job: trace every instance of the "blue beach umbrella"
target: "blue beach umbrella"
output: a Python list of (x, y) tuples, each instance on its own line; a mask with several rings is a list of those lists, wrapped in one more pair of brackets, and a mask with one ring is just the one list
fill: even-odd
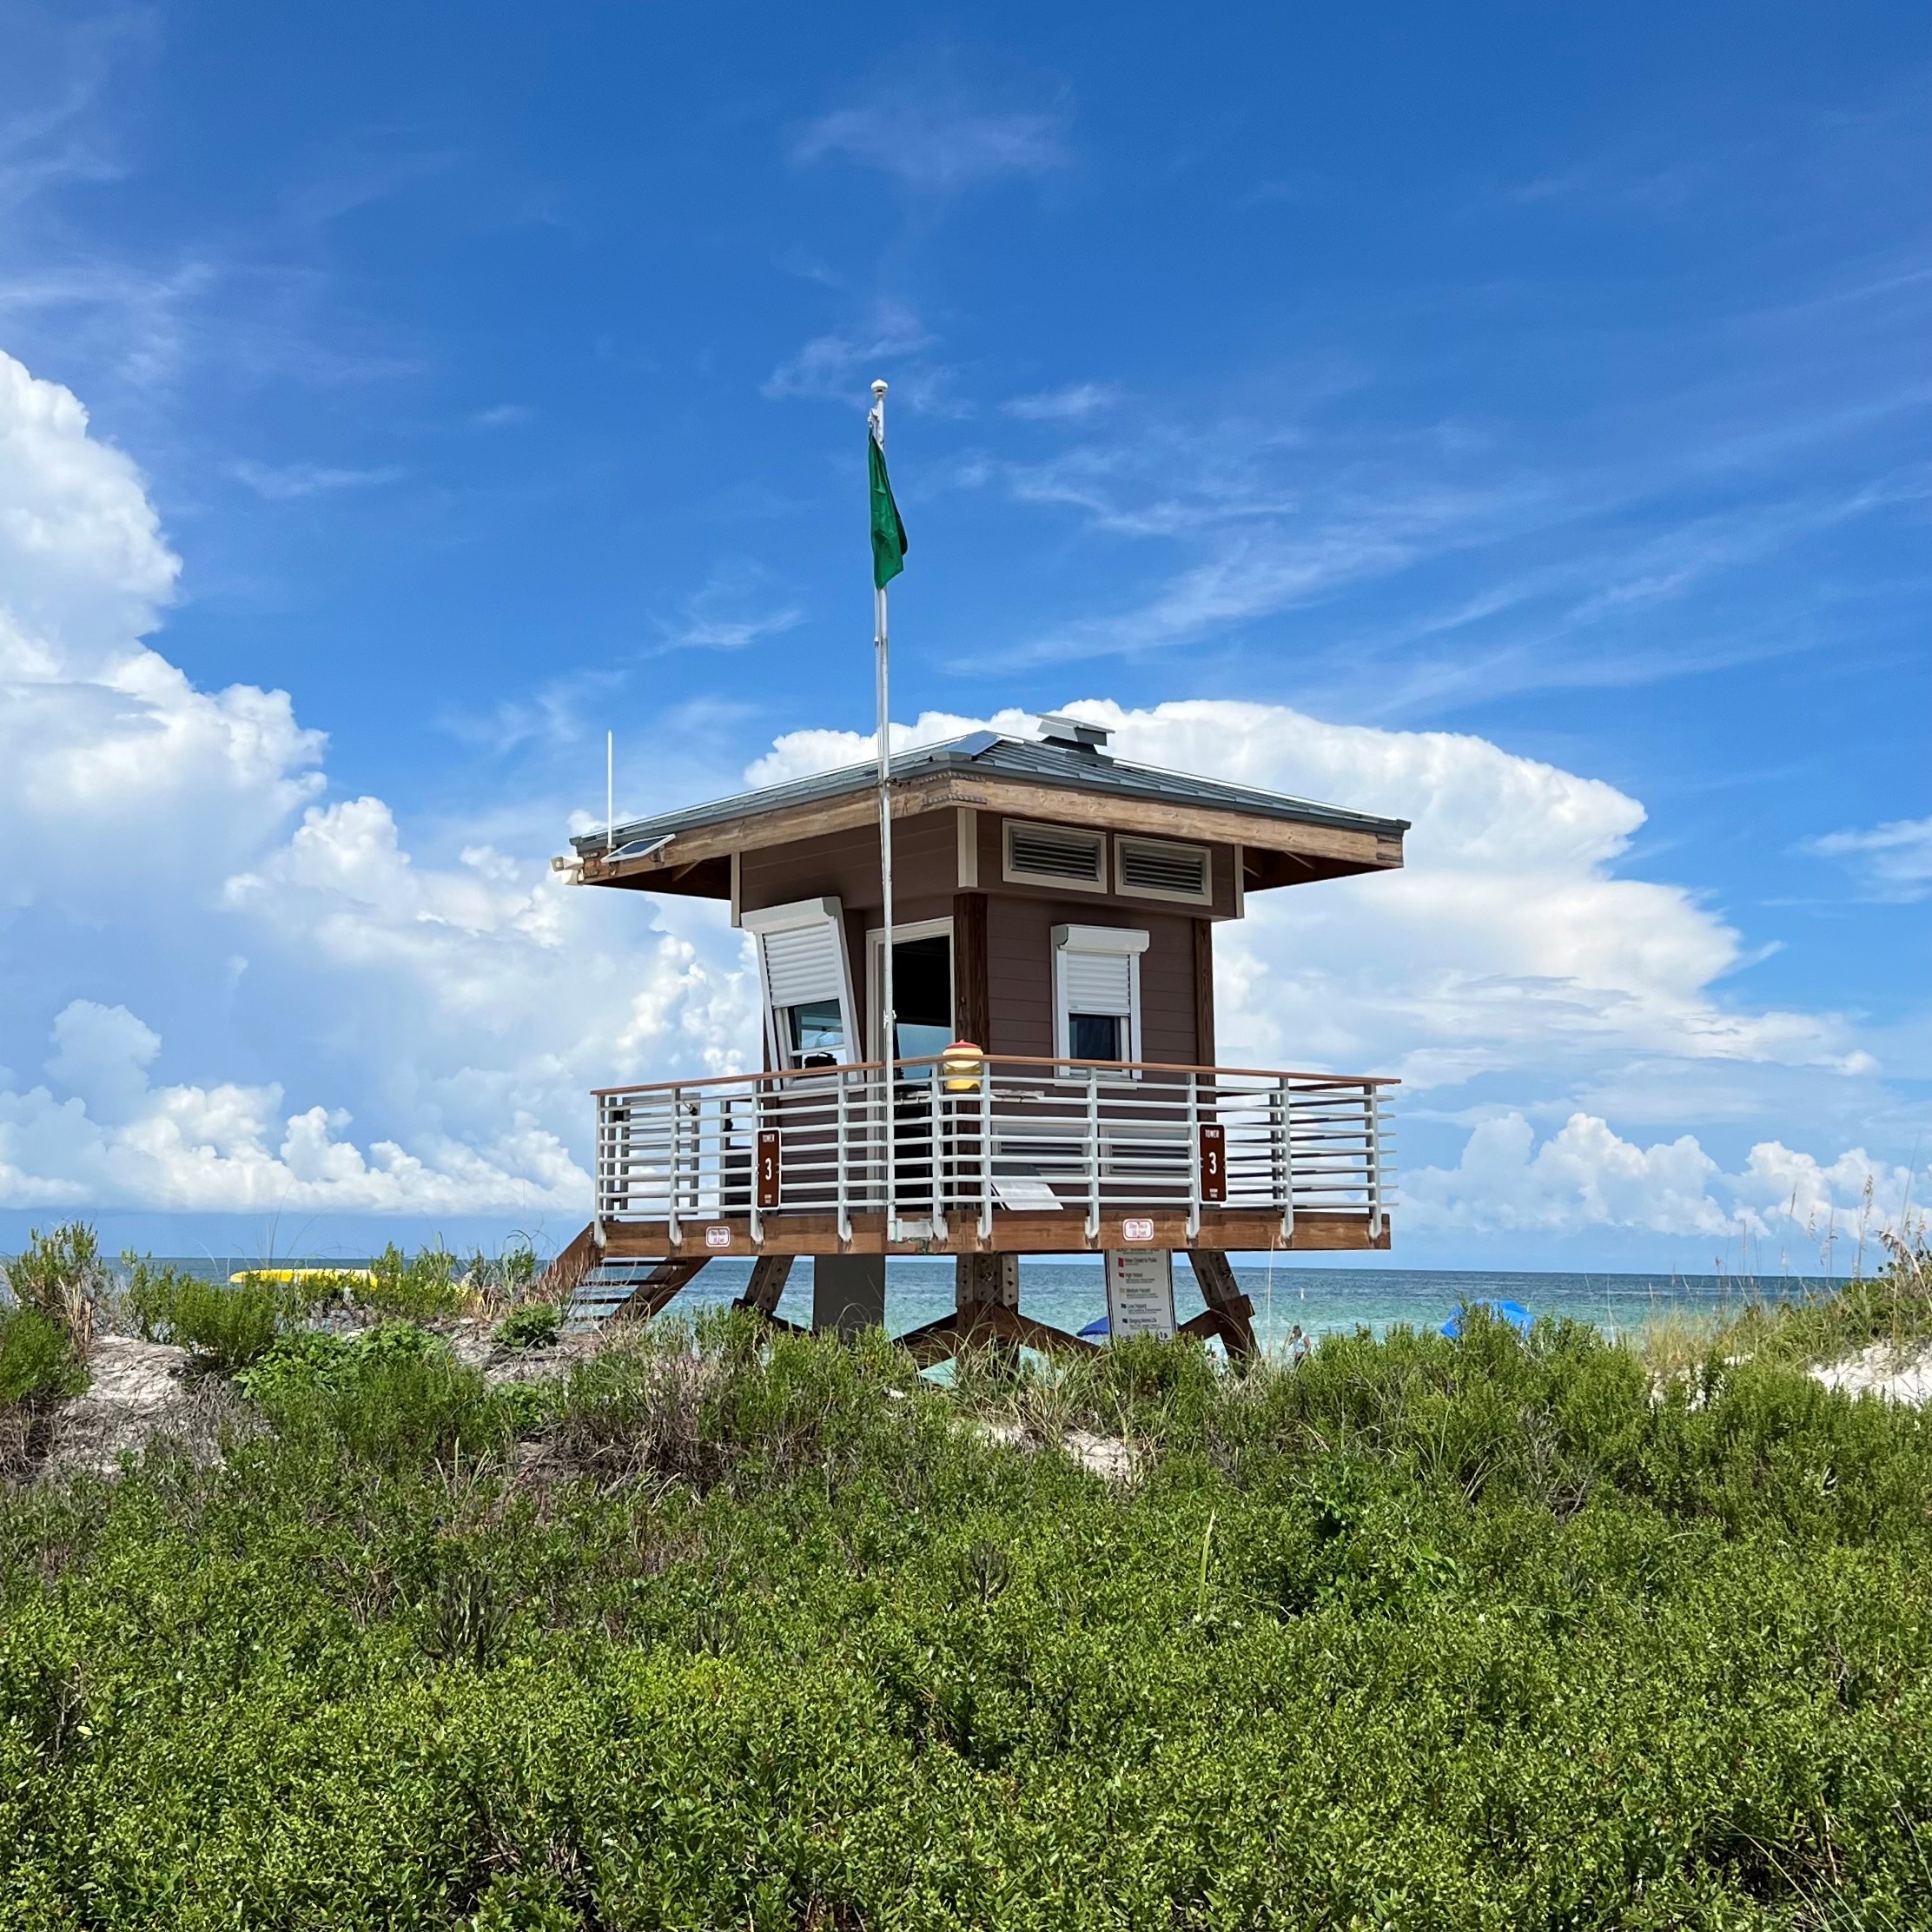
[(1526, 1335), (1533, 1327), (1533, 1318), (1521, 1305), (1512, 1300), (1481, 1299), (1468, 1303), (1455, 1312), (1442, 1324), (1439, 1333), (1452, 1340), (1459, 1339), (1464, 1315), (1470, 1310), (1481, 1309)]
[(1103, 1314), (1077, 1332), (1081, 1339), (1107, 1339), (1110, 1333), (1108, 1320)]

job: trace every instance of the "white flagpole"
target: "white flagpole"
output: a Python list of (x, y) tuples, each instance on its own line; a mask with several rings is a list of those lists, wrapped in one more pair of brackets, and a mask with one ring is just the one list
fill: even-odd
[[(885, 1237), (888, 1243), (897, 1241), (895, 1132), (897, 1037), (894, 993), (894, 908), (893, 904), (887, 592), (881, 586), (875, 591), (875, 655), (883, 926), (880, 995), (883, 1058), (885, 1062), (883, 1144), (885, 1192)], [(888, 385), (883, 379), (871, 383), (874, 403), (868, 420), (883, 453), (884, 447), (884, 400)]]

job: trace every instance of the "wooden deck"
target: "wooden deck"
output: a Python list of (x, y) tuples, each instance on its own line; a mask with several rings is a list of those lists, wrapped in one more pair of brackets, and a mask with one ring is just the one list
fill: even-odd
[(1143, 1247), (1180, 1252), (1361, 1252), (1387, 1250), (1392, 1241), (1386, 1216), (1376, 1234), (1364, 1214), (1299, 1210), (1291, 1237), (1284, 1242), (1278, 1211), (1204, 1210), (1198, 1236), (1189, 1238), (1185, 1212), (1151, 1209), (1142, 1214), (1108, 1214), (1092, 1240), (1080, 1213), (996, 1213), (990, 1237), (982, 1240), (976, 1218), (949, 1217), (943, 1237), (922, 1221), (901, 1221), (903, 1239), (888, 1246), (882, 1214), (852, 1214), (850, 1241), (841, 1241), (835, 1215), (771, 1212), (763, 1215), (762, 1239), (753, 1242), (748, 1214), (719, 1214), (681, 1220), (676, 1241), (665, 1220), (605, 1220), (601, 1225), (605, 1252), (615, 1257), (756, 1257), (890, 1254), (906, 1256), (1000, 1254), (1046, 1256)]

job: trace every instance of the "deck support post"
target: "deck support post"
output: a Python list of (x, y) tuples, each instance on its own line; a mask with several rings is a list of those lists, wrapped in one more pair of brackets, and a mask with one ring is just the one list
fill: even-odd
[(1231, 1360), (1248, 1361), (1260, 1353), (1253, 1325), (1253, 1303), (1241, 1289), (1225, 1251), (1194, 1247), (1188, 1255), (1207, 1307), (1203, 1315), (1183, 1326), (1183, 1333), (1220, 1335)]
[(956, 1257), (956, 1312), (963, 1313), (970, 1307), (995, 1305), (1015, 1310), (1019, 1307), (1019, 1255), (1008, 1254), (980, 1253)]
[(819, 1255), (814, 1259), (812, 1327), (817, 1333), (834, 1331), (844, 1340), (852, 1340), (867, 1328), (884, 1327), (886, 1257), (883, 1254)]
[(732, 1304), (735, 1308), (751, 1312), (770, 1321), (774, 1316), (794, 1262), (792, 1256), (764, 1255), (755, 1260), (744, 1293)]

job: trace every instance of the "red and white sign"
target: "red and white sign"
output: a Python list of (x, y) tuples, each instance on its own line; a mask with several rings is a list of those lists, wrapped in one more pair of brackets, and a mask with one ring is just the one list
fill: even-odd
[(731, 1245), (732, 1231), (729, 1226), (713, 1225), (706, 1227), (704, 1234), (706, 1249), (716, 1250), (728, 1249)]
[(1106, 1257), (1106, 1267), (1109, 1340), (1135, 1335), (1153, 1335), (1163, 1340), (1173, 1340), (1175, 1331), (1171, 1252), (1157, 1250), (1132, 1252), (1112, 1251)]
[(1155, 1238), (1155, 1224), (1151, 1219), (1131, 1218), (1124, 1220), (1121, 1225), (1122, 1241), (1128, 1243), (1151, 1243)]

